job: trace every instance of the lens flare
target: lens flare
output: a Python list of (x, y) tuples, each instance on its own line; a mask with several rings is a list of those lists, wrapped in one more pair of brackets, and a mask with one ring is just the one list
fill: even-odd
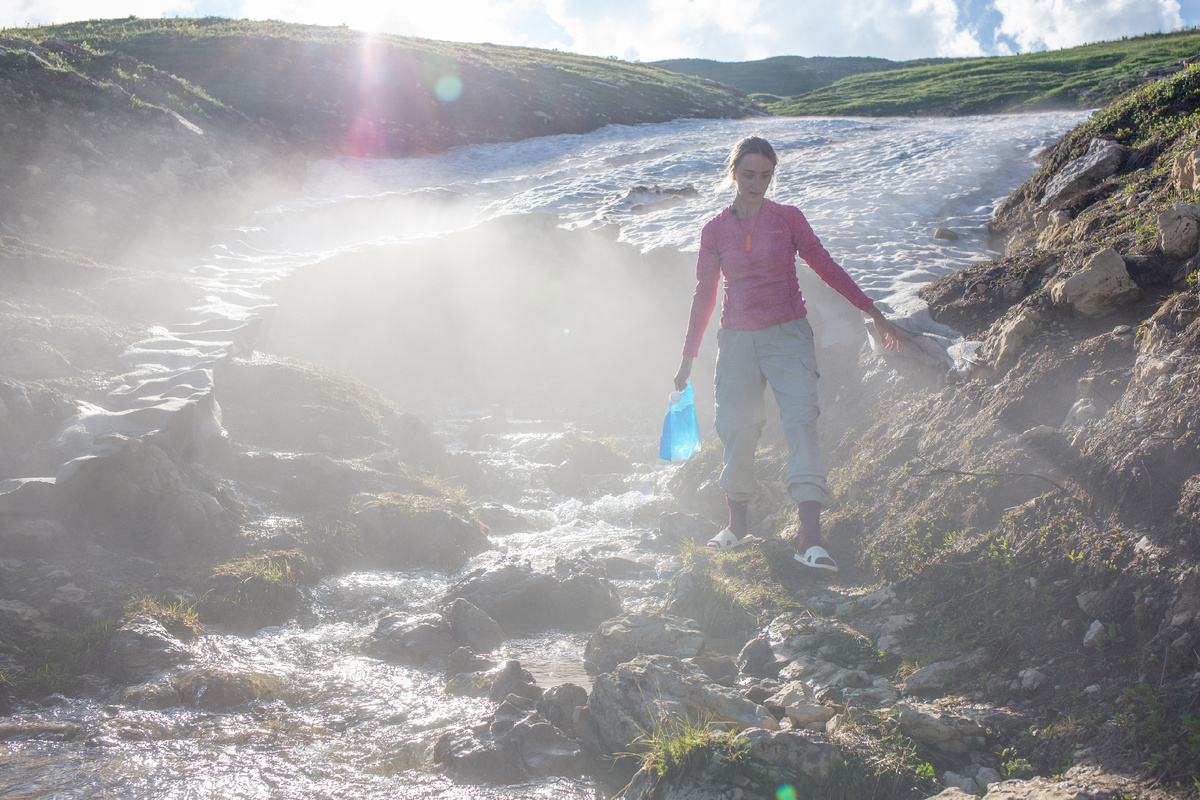
[(447, 75), (442, 77), (437, 81), (435, 89), (435, 94), (440, 101), (449, 103), (458, 100), (463, 91), (463, 84), (459, 77), (452, 75)]
[(791, 785), (783, 785), (776, 791), (776, 800), (798, 800), (798, 794), (796, 789)]

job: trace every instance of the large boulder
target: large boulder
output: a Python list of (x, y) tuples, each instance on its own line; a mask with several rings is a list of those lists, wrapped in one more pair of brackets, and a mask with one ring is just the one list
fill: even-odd
[(1068, 163), (1053, 177), (1044, 190), (1039, 206), (1043, 208), (1063, 202), (1091, 188), (1120, 171), (1130, 150), (1110, 140), (1093, 139), (1084, 155)]
[(505, 639), (505, 633), (497, 622), (481, 610), (463, 598), (456, 598), (450, 604), (447, 610), (447, 616), (454, 639), (461, 644), (477, 652), (487, 652), (496, 648)]
[(137, 615), (124, 621), (110, 636), (107, 646), (107, 658), (115, 673), (121, 678), (142, 682), (147, 680), (159, 673), (170, 670), (191, 659), (191, 653), (183, 643), (169, 633), (161, 623), (147, 615)]
[(705, 647), (705, 636), (694, 620), (644, 611), (626, 613), (602, 623), (589, 640), (584, 651), (585, 668), (592, 674), (609, 671), (619, 664), (641, 655), (662, 654), (684, 659), (698, 655)]
[(730, 601), (729, 594), (714, 584), (710, 576), (697, 564), (682, 569), (672, 578), (666, 599), (665, 610), (668, 614), (696, 620), (704, 630), (715, 636), (731, 635), (749, 630), (755, 622), (753, 615), (740, 604)]
[(777, 730), (776, 720), (765, 708), (746, 699), (737, 690), (716, 684), (697, 667), (672, 656), (655, 655), (638, 657), (597, 678), (588, 699), (587, 716), (595, 732), (598, 745), (607, 753), (623, 753), (635, 748), (647, 734), (679, 720), (707, 721), (736, 728), (760, 727)]
[(1081, 270), (1057, 282), (1051, 289), (1051, 296), (1055, 304), (1067, 307), (1082, 317), (1102, 317), (1120, 306), (1138, 299), (1142, 294), (1141, 290), (1131, 279), (1123, 259), (1114, 249), (1107, 248), (1091, 256)]
[(412, 615), (400, 612), (386, 615), (380, 619), (372, 635), (368, 650), (386, 660), (401, 663), (421, 663), (433, 657), (446, 657), (458, 647), (449, 622), (439, 614)]
[(557, 627), (573, 629), (585, 629), (621, 613), (620, 600), (614, 588), (595, 565), (581, 560), (560, 558), (550, 571), (535, 570), (529, 562), (508, 561), (492, 567), (474, 570), (449, 589), (442, 603), (448, 606), (456, 597), (465, 599), (495, 620), (507, 631), (526, 631)]
[(999, 328), (984, 345), (982, 354), (989, 364), (995, 368), (1001, 369), (1013, 363), (1024, 349), (1027, 339), (1039, 330), (1041, 323), (1041, 317), (1034, 309), (1026, 307), (1015, 316), (1002, 322)]
[(416, 565), (430, 565), (453, 569), (461, 568), (469, 558), (492, 547), (482, 526), (466, 509), (458, 510), (432, 498), (413, 495), (385, 495), (374, 499), (356, 513), (355, 518), (362, 536), (361, 549), (375, 558), (380, 566), (395, 568)]
[(144, 552), (167, 551), (221, 551), (229, 546), (239, 527), (238, 518), (220, 502), (217, 486), (213, 482), (182, 468), (161, 448), (148, 439), (132, 439), (112, 433), (104, 435), (105, 444), (121, 448), (115, 454), (87, 462), (65, 482), (70, 504), (77, 509), (86, 509), (86, 518), (119, 546)]
[(284, 699), (287, 693), (285, 682), (278, 677), (262, 673), (246, 672), (234, 672), (218, 668), (205, 668), (189, 671), (172, 679), (172, 683), (181, 699), (196, 706), (206, 708), (227, 708)]
[(835, 770), (844, 760), (839, 747), (825, 740), (823, 736), (794, 730), (786, 731), (775, 731), (763, 729), (751, 729), (743, 732), (742, 737), (750, 743), (750, 756), (756, 762), (766, 767), (774, 774), (783, 776), (796, 775), (819, 781), (826, 780), (833, 776)]

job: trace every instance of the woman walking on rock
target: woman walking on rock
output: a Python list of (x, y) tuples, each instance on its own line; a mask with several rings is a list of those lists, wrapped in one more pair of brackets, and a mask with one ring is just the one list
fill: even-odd
[(773, 147), (762, 137), (750, 136), (736, 143), (727, 162), (736, 193), (732, 204), (704, 225), (697, 265), (697, 280), (680, 367), (674, 379), (676, 390), (683, 391), (716, 302), (718, 285), (723, 275), (724, 288), (715, 373), (715, 427), (724, 449), (724, 466), (718, 483), (725, 492), (729, 513), (729, 525), (708, 542), (709, 547), (726, 551), (754, 540), (748, 533), (747, 506), (755, 488), (754, 455), (765, 422), (764, 391), (769, 383), (775, 395), (788, 445), (787, 485), (798, 506), (801, 540), (795, 557), (802, 565), (836, 573), (837, 565), (822, 546), (819, 513), (832, 500), (819, 456), (817, 370), (812, 330), (798, 283), (795, 259), (797, 253), (825, 282), (872, 319), (886, 349), (900, 349), (899, 333), (825, 249), (800, 210), (764, 198), (779, 162)]

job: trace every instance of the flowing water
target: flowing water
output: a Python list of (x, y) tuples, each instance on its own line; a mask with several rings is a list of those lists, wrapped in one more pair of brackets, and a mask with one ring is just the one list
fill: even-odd
[[(172, 382), (203, 393), (212, 361), (240, 327), (271, 303), (264, 284), (337, 255), (446, 234), (504, 215), (553, 214), (565, 228), (616, 226), (619, 239), (642, 248), (696, 249), (701, 224), (729, 200), (721, 185), (721, 162), (733, 140), (761, 130), (784, 155), (774, 199), (802, 207), (827, 247), (867, 291), (917, 326), (932, 327), (913, 294), (921, 284), (986, 257), (984, 224), (995, 204), (1034, 172), (1034, 154), (1083, 118), (1079, 113), (1056, 113), (952, 120), (828, 120), (684, 121), (457, 149), (429, 157), (389, 161), (336, 160), (314, 164), (301, 196), (257, 214), (243, 226), (226, 231), (194, 272), (209, 292), (207, 302), (182, 324), (156, 329), (126, 356), (131, 370), (113, 390), (115, 398), (133, 392), (150, 408), (171, 396)], [(430, 764), (429, 749), (443, 730), (486, 718), (487, 703), (446, 695), (440, 670), (389, 664), (364, 654), (362, 646), (382, 613), (430, 610), (456, 575), (428, 570), (362, 572), (327, 578), (309, 592), (307, 610), (292, 622), (247, 636), (207, 634), (193, 645), (196, 664), (272, 676), (285, 688), (281, 699), (231, 711), (178, 707), (153, 712), (121, 705), (103, 693), (96, 699), (62, 701), (22, 713), (16, 720), (83, 724), (83, 734), (62, 742), (15, 739), (0, 750), (0, 796), (72, 798), (451, 798), (597, 797), (605, 791), (590, 780), (549, 779), (521, 786), (461, 786)], [(643, 578), (616, 582), (628, 609), (660, 601), (677, 559), (642, 548), (645, 513), (661, 502), (673, 468), (658, 462), (654, 420), (631, 425), (616, 437), (631, 453), (634, 469), (580, 496), (550, 488), (552, 468), (538, 454), (573, 422), (569, 419), (512, 420), (507, 433), (468, 438), (467, 415), (431, 420), (451, 449), (469, 452), (497, 486), (495, 498), (530, 520), (528, 529), (492, 538), (495, 549), (474, 559), (471, 568), (516, 555), (544, 567), (561, 555), (625, 556), (647, 566)], [(553, 631), (505, 642), (493, 657), (518, 659), (547, 687), (567, 681), (588, 685), (580, 660), (586, 633)], [(78, 428), (94, 439), (97, 420), (119, 416), (94, 407)], [(931, 238), (936, 226), (953, 227), (962, 238), (950, 244)]]

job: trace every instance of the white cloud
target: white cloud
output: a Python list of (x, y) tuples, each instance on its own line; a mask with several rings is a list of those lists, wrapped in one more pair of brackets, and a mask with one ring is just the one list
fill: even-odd
[(1178, 29), (1183, 25), (1178, 0), (995, 0), (995, 8), (1003, 16), (998, 31), (1016, 41), (1022, 51), (1065, 48), (1092, 42), (1117, 39), (1123, 36)]

